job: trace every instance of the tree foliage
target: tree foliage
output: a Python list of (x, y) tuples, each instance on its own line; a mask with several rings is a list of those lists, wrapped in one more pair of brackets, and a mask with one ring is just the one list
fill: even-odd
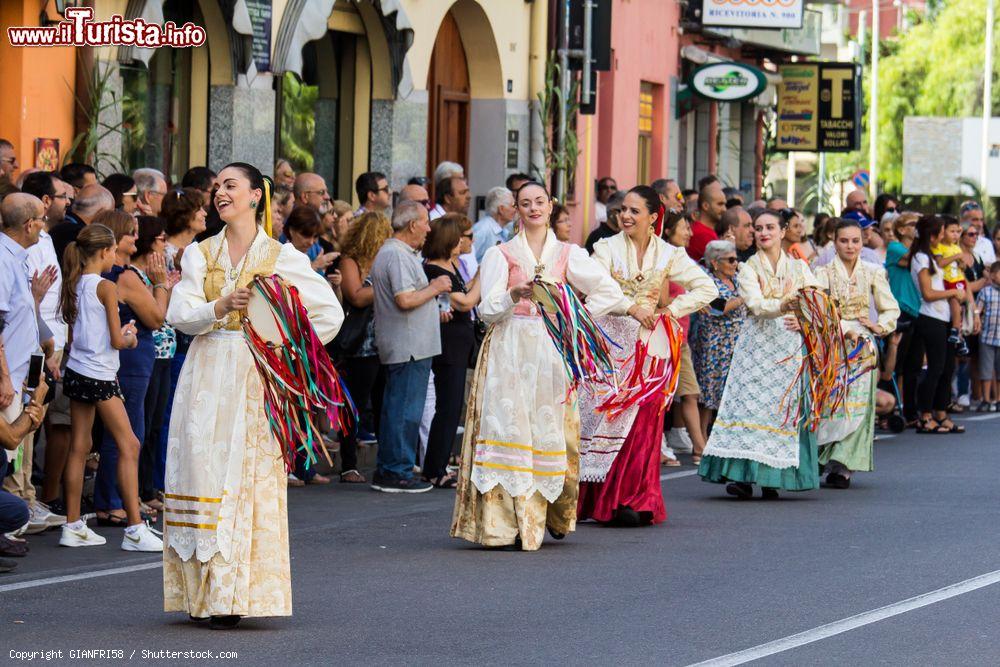
[[(906, 116), (977, 117), (981, 114), (985, 41), (986, 0), (941, 0), (935, 4), (934, 13), (904, 33), (894, 42), (882, 43), (880, 54), (878, 139), (879, 177), (885, 191), (900, 191), (902, 183), (903, 141), (903, 121)], [(997, 50), (1000, 34), (994, 24), (994, 78), (999, 65)], [(991, 103), (994, 110), (1000, 107), (1000, 86), (994, 85)], [(870, 95), (870, 87), (866, 85), (866, 95)]]

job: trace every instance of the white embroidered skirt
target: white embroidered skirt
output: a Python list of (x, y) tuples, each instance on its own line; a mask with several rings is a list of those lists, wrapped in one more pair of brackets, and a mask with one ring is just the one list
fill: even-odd
[(280, 450), (269, 430), (263, 401), (261, 382), (241, 332), (219, 331), (194, 338), (178, 381), (169, 430), (165, 482), (164, 581), (165, 611), (185, 611), (193, 615), (279, 616), (292, 614), (286, 498), (286, 473)]

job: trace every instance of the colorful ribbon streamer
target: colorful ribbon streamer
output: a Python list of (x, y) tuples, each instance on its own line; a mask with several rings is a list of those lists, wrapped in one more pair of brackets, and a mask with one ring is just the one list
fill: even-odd
[(678, 384), (683, 332), (677, 323), (666, 315), (661, 314), (653, 331), (662, 326), (668, 339), (669, 354), (666, 358), (649, 354), (648, 343), (643, 341), (641, 336), (637, 339), (634, 350), (621, 366), (624, 378), (619, 385), (619, 389), (598, 406), (598, 410), (607, 413), (609, 419), (615, 419), (634, 405), (643, 406), (654, 400), (661, 401), (661, 411), (667, 409), (671, 405)]
[(536, 275), (534, 300), (545, 324), (547, 332), (563, 362), (571, 392), (582, 386), (592, 391), (597, 385), (612, 385), (617, 389), (616, 377), (609, 344), (619, 348), (594, 321), (590, 314), (571, 288), (563, 283), (550, 282)]
[(262, 338), (247, 317), (242, 317), (242, 329), (262, 381), (266, 412), (270, 428), (280, 446), (287, 470), (294, 470), (296, 457), (300, 452), (305, 456), (307, 468), (317, 462), (319, 452), (332, 464), (321, 434), (313, 419), (314, 412), (323, 411), (331, 423), (345, 433), (354, 428), (358, 421), (357, 410), (347, 389), (333, 366), (323, 345), (309, 320), (307, 311), (301, 302), (297, 288), (276, 275), (267, 277), (257, 276), (249, 286), (263, 297), (269, 306), (282, 338), (281, 343), (277, 345)]

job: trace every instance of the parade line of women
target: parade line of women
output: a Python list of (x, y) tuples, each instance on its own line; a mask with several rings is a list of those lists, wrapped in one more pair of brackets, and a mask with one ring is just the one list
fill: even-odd
[[(451, 535), (490, 548), (536, 551), (547, 533), (563, 540), (583, 518), (633, 527), (666, 519), (659, 478), (659, 455), (669, 391), (656, 391), (613, 415), (599, 410), (600, 397), (574, 389), (532, 296), (536, 278), (567, 285), (585, 298), (586, 308), (617, 345), (613, 364), (622, 372), (628, 349), (647, 349), (651, 359), (679, 358), (678, 346), (666, 351), (657, 335), (683, 316), (705, 309), (720, 296), (715, 281), (679, 248), (659, 238), (665, 212), (655, 191), (643, 185), (628, 191), (620, 217), (621, 232), (598, 243), (592, 258), (582, 248), (557, 240), (550, 228), (553, 201), (544, 186), (529, 181), (515, 193), (521, 228), (514, 238), (487, 250), (480, 268), (482, 300), (477, 313), (489, 326), (481, 347), (469, 398)], [(183, 254), (180, 280), (170, 300), (167, 321), (193, 339), (177, 388), (170, 425), (166, 472), (164, 555), (165, 610), (187, 612), (193, 621), (209, 620), (218, 629), (234, 628), (242, 617), (291, 615), (291, 595), (285, 473), (281, 445), (269, 429), (260, 376), (239, 328), (254, 277), (277, 275), (296, 287), (318, 341), (334, 338), (345, 317), (335, 296), (302, 253), (269, 238), (267, 215), (270, 184), (255, 167), (237, 162), (221, 170), (215, 204), (226, 228)], [(825, 286), (843, 306), (843, 326), (851, 341), (883, 336), (893, 329), (899, 310), (887, 287), (884, 272), (859, 262), (860, 229), (849, 221), (836, 229), (837, 260), (814, 277), (805, 263), (781, 252), (786, 221), (768, 211), (754, 221), (757, 253), (739, 269), (738, 290), (750, 314), (738, 340), (717, 417), (698, 472), (705, 480), (726, 483), (729, 494), (749, 498), (756, 483), (768, 498), (780, 491), (817, 488), (820, 462), (827, 464), (830, 483), (845, 488), (853, 472), (871, 470), (874, 374), (852, 384), (845, 415), (835, 414), (818, 434), (803, 423), (784, 424), (779, 409), (783, 392), (791, 386), (803, 343), (792, 311), (800, 288)]]

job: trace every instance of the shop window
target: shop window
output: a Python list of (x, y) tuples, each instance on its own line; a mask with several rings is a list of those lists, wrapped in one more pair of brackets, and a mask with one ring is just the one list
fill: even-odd
[[(205, 146), (208, 118), (208, 70), (207, 45), (192, 49), (158, 48), (146, 67), (142, 62), (122, 63), (119, 67), (122, 83), (121, 167), (128, 172), (144, 166), (161, 170), (171, 182), (178, 183), (190, 167), (206, 163)], [(180, 26), (189, 21), (199, 25), (205, 24), (195, 0), (167, 0), (163, 6), (164, 19)]]
[(637, 183), (650, 183), (650, 173), (653, 154), (654, 99), (654, 88), (652, 83), (642, 82), (640, 89), (639, 106), (637, 166)]

